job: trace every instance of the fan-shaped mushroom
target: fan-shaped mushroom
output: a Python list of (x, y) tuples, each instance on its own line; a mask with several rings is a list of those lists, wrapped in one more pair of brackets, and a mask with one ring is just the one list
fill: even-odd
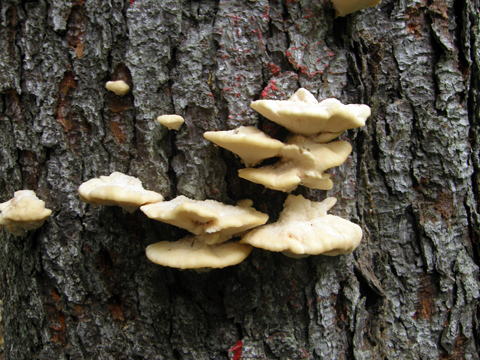
[(144, 189), (140, 180), (134, 177), (118, 172), (114, 172), (109, 176), (100, 176), (100, 178), (95, 178), (81, 184), (78, 190), (80, 199), (85, 202), (96, 206), (103, 205), (111, 206), (116, 205), (120, 206), (126, 210), (132, 212), (139, 208), (141, 205), (160, 202), (163, 201), (163, 196), (158, 193)]
[(46, 219), (51, 215), (52, 211), (45, 208), (45, 201), (39, 200), (34, 191), (28, 190), (15, 191), (14, 198), (6, 202), (0, 204), (0, 227), (4, 227), (13, 234), (17, 236), (24, 236), (26, 231), (33, 230), (41, 227)]
[(329, 198), (319, 203), (310, 201), (302, 196), (289, 195), (286, 200), (282, 211), (277, 222), (259, 227), (249, 232), (242, 237), (241, 244), (246, 244), (272, 251), (281, 252), (295, 256), (324, 254), (332, 256), (351, 253), (358, 245), (363, 237), (361, 227), (337, 216), (326, 214), (335, 203), (337, 199)]

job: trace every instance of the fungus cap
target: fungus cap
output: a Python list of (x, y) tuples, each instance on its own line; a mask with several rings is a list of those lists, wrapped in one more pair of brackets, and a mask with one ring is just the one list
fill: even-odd
[[(277, 162), (276, 164), (262, 167), (260, 168), (247, 168), (238, 170), (238, 175), (239, 177), (254, 183), (260, 184), (270, 189), (286, 192), (290, 192), (296, 189), (301, 184), (302, 180), (299, 174), (299, 169), (291, 162)], [(331, 184), (327, 184), (328, 187)]]
[(346, 130), (365, 126), (366, 119), (371, 115), (371, 110), (368, 105), (360, 104), (352, 104), (344, 105), (339, 100), (332, 98), (322, 100), (318, 105), (326, 109), (329, 114), (329, 118), (325, 126), (322, 130), (322, 132), (332, 132), (330, 133), (342, 132)]
[(380, 4), (381, 0), (332, 0), (334, 9), (335, 9), (337, 17), (342, 17), (354, 12)]
[(85, 202), (96, 206), (103, 205), (111, 206), (116, 205), (120, 206), (126, 210), (132, 212), (142, 205), (159, 202), (163, 201), (163, 196), (158, 193), (144, 189), (140, 180), (134, 177), (118, 172), (114, 172), (109, 176), (102, 176), (89, 180), (81, 185), (78, 190), (80, 199)]
[(322, 132), (316, 136), (313, 140), (317, 143), (326, 143), (340, 136), (344, 131), (343, 129), (342, 131), (334, 132)]
[(119, 96), (123, 96), (127, 94), (129, 92), (130, 88), (126, 83), (126, 82), (122, 80), (119, 80), (115, 81), (108, 81), (105, 86), (107, 90), (114, 92), (115, 94)]
[(225, 241), (235, 235), (251, 228), (265, 224), (268, 219), (268, 215), (255, 210), (250, 200), (240, 202), (237, 206), (227, 205), (214, 200), (205, 200), (203, 201), (193, 200), (181, 195), (171, 201), (160, 203), (145, 205), (140, 208), (149, 218), (164, 222), (187, 230), (196, 235), (205, 235), (204, 240), (208, 243), (216, 243)]
[(344, 105), (339, 101), (335, 99), (325, 99), (319, 103), (311, 93), (301, 87), (294, 95), (287, 100), (258, 100), (251, 103), (251, 107), (265, 117), (285, 127), (293, 133), (308, 136), (318, 135), (321, 131), (328, 132), (337, 132), (362, 126), (364, 126), (366, 118), (370, 115), (370, 108), (366, 105)]
[(270, 137), (258, 129), (250, 126), (246, 127), (242, 126), (233, 130), (225, 131), (212, 131), (203, 133), (205, 138), (226, 149), (234, 153), (240, 157), (242, 161), (247, 167), (255, 165), (268, 158), (277, 156), (284, 145), (283, 143)]
[(4, 203), (0, 204), (0, 226), (4, 226), (13, 234), (17, 236), (24, 236), (26, 231), (33, 230), (38, 228), (43, 225), (44, 221), (51, 215), (52, 211), (45, 208), (45, 201), (39, 200), (34, 191), (28, 190), (21, 190), (14, 193), (14, 198)]
[(312, 202), (302, 196), (289, 195), (286, 200), (282, 211), (277, 222), (265, 225), (251, 231), (244, 235), (240, 243), (277, 252), (288, 252), (297, 255), (315, 255), (322, 254), (331, 256), (351, 253), (358, 245), (363, 237), (361, 227), (337, 216), (326, 214), (335, 203), (337, 199), (329, 198), (321, 202)]
[(238, 173), (240, 177), (253, 182), (261, 184), (268, 188), (281, 191), (288, 192), (295, 190), (299, 184), (310, 188), (328, 190), (332, 188), (333, 184), (329, 175), (324, 173), (325, 170), (340, 165), (345, 162), (352, 150), (351, 145), (345, 141), (339, 141), (326, 144), (318, 144), (311, 140), (302, 136), (297, 135), (291, 138), (285, 147), (281, 150), (280, 155), (283, 158), (275, 164), (258, 168), (239, 169)]
[(171, 114), (173, 115), (162, 115), (158, 117), (157, 116), (157, 121), (161, 124), (168, 128), (170, 130), (177, 130), (181, 127), (185, 120), (184, 120), (183, 116)]
[(149, 245), (146, 249), (146, 255), (149, 260), (157, 264), (170, 267), (182, 269), (219, 268), (235, 265), (241, 262), (250, 254), (252, 247), (248, 245), (231, 242), (214, 245), (208, 245), (192, 236), (188, 236), (180, 240), (173, 242), (163, 241)]
[[(315, 166), (318, 172), (322, 172), (327, 169), (340, 165), (346, 161), (352, 150), (352, 147), (348, 141), (337, 141), (325, 144), (316, 143), (316, 142), (306, 137), (297, 135), (290, 138), (287, 142), (287, 146), (280, 152), (280, 156), (284, 159), (293, 160), (300, 164), (304, 162), (310, 166)], [(313, 160), (314, 164), (311, 163)]]

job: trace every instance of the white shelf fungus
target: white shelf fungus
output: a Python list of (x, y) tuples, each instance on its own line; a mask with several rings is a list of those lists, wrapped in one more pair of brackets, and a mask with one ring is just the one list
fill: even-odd
[(17, 236), (24, 236), (26, 232), (41, 227), (46, 219), (51, 215), (52, 211), (45, 208), (45, 201), (39, 200), (34, 191), (28, 190), (21, 190), (16, 192), (11, 200), (0, 204), (0, 227), (4, 227), (13, 234)]
[(242, 126), (233, 130), (225, 131), (212, 131), (203, 133), (205, 138), (226, 149), (234, 153), (240, 157), (242, 161), (247, 167), (255, 165), (268, 158), (277, 156), (284, 145), (283, 143), (270, 137), (258, 129), (250, 126), (246, 127)]
[(354, 12), (380, 4), (381, 0), (332, 0), (334, 9), (336, 10), (336, 17), (342, 17)]
[(146, 249), (146, 255), (148, 259), (154, 263), (165, 266), (182, 269), (220, 268), (237, 264), (241, 262), (250, 254), (252, 247), (248, 245), (240, 244), (236, 242), (230, 242), (213, 245), (209, 245), (193, 236), (188, 236), (178, 241), (172, 242), (164, 241), (149, 245)]
[(317, 136), (313, 138), (314, 142), (319, 143), (326, 143), (340, 136), (344, 131), (343, 129), (342, 131), (336, 132), (322, 132)]
[(359, 104), (344, 105), (339, 101), (335, 99), (328, 99), (318, 102), (313, 95), (306, 89), (301, 88), (287, 100), (258, 100), (250, 104), (252, 108), (268, 119), (277, 123), (283, 126), (293, 133), (308, 136), (317, 136), (320, 132), (337, 133), (339, 135), (346, 130), (364, 126), (366, 120), (370, 115), (370, 109), (367, 105)]
[(187, 230), (194, 234), (208, 244), (213, 244), (223, 242), (234, 236), (254, 227), (262, 225), (266, 223), (268, 219), (268, 215), (255, 210), (250, 200), (245, 200), (237, 206), (228, 205), (212, 200), (199, 201), (190, 199), (182, 195), (170, 201), (143, 206), (140, 208), (149, 218), (164, 222)]
[(321, 202), (312, 202), (302, 196), (289, 195), (286, 200), (282, 211), (277, 222), (262, 226), (247, 233), (239, 243), (248, 244), (258, 248), (278, 252), (284, 252), (287, 256), (300, 257), (307, 255), (316, 255), (320, 254), (332, 256), (351, 253), (359, 244), (362, 238), (362, 231), (360, 226), (337, 216), (326, 214), (335, 203), (337, 199), (329, 198)]
[(158, 117), (157, 116), (157, 121), (161, 124), (166, 127), (170, 130), (177, 130), (181, 127), (184, 122), (184, 118), (182, 116), (176, 115), (162, 115)]
[(126, 82), (122, 80), (119, 80), (115, 81), (108, 81), (105, 86), (107, 90), (114, 92), (115, 94), (119, 96), (123, 96), (127, 94), (129, 92), (130, 88), (126, 83)]
[(240, 169), (238, 173), (240, 177), (253, 182), (261, 184), (268, 188), (281, 191), (288, 192), (295, 190), (299, 184), (310, 188), (328, 190), (334, 186), (329, 175), (323, 172), (330, 168), (341, 165), (348, 157), (353, 149), (347, 141), (338, 141), (326, 144), (319, 144), (307, 138), (298, 135), (291, 138), (280, 152), (281, 160), (275, 164), (258, 168), (252, 168)]
[(120, 206), (129, 212), (133, 212), (141, 206), (146, 204), (155, 203), (163, 201), (163, 196), (158, 193), (144, 189), (140, 180), (134, 177), (118, 172), (114, 172), (109, 176), (102, 176), (90, 180), (80, 185), (78, 190), (80, 199), (85, 202), (96, 206), (103, 205), (111, 206), (116, 205)]

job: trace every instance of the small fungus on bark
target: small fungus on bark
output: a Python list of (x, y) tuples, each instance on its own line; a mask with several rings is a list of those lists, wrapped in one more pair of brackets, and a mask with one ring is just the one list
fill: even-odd
[(236, 206), (228, 205), (212, 200), (205, 200), (203, 201), (193, 200), (181, 195), (171, 201), (147, 205), (145, 205), (140, 208), (149, 218), (164, 222), (187, 230), (196, 235), (198, 239), (202, 240), (208, 244), (221, 243), (252, 228), (265, 224), (268, 219), (268, 215), (255, 210), (252, 206), (252, 200), (244, 200)]
[(252, 247), (248, 245), (240, 244), (237, 242), (228, 242), (220, 244), (209, 245), (193, 236), (189, 236), (173, 242), (163, 241), (149, 245), (146, 249), (146, 255), (149, 260), (157, 264), (170, 267), (184, 269), (222, 268), (240, 263), (250, 254)]
[(226, 149), (238, 155), (244, 164), (248, 167), (253, 166), (268, 158), (274, 157), (278, 155), (280, 151), (284, 146), (282, 142), (271, 138), (260, 130), (252, 126), (244, 127), (242, 126), (233, 130), (225, 131), (211, 131), (203, 133), (205, 138)]
[(95, 178), (81, 184), (78, 190), (80, 199), (84, 202), (95, 206), (104, 205), (110, 206), (115, 205), (120, 206), (129, 212), (133, 212), (141, 206), (147, 204), (155, 203), (163, 201), (163, 196), (158, 193), (144, 189), (140, 180), (134, 177), (118, 172), (114, 172), (109, 176), (100, 176), (100, 178)]
[(332, 134), (336, 134), (340, 135), (343, 131), (354, 128), (364, 126), (366, 120), (370, 115), (370, 109), (367, 105), (359, 104), (344, 105), (336, 99), (325, 99), (319, 102), (315, 99), (314, 95), (304, 88), (300, 88), (287, 100), (258, 100), (251, 103), (252, 108), (268, 119), (277, 123), (283, 126), (293, 133), (308, 136), (317, 136), (322, 132), (330, 133), (330, 137), (327, 141), (333, 139)]
[(375, 6), (380, 4), (381, 0), (332, 0), (334, 8), (336, 12), (336, 17), (342, 17), (357, 11), (367, 8)]
[(116, 81), (108, 81), (105, 86), (107, 90), (114, 92), (117, 96), (123, 96), (127, 94), (129, 92), (130, 88), (123, 80), (118, 80)]
[(345, 141), (338, 141), (326, 144), (319, 144), (309, 139), (299, 135), (296, 135), (291, 138), (280, 152), (281, 159), (276, 164), (257, 168), (252, 168), (240, 169), (238, 173), (240, 177), (253, 182), (261, 184), (268, 188), (286, 192), (290, 192), (296, 189), (298, 185), (316, 189), (328, 190), (332, 188), (333, 184), (329, 174), (324, 173), (325, 170), (340, 165), (346, 161), (352, 150), (351, 145)]
[(162, 115), (158, 117), (157, 116), (157, 121), (161, 124), (168, 128), (170, 130), (177, 130), (181, 127), (184, 122), (184, 118), (182, 116), (171, 114), (173, 115)]
[(336, 202), (336, 198), (328, 198), (321, 202), (312, 202), (302, 196), (289, 195), (286, 200), (282, 211), (277, 222), (262, 226), (249, 232), (242, 237), (241, 244), (247, 244), (270, 251), (281, 252), (288, 256), (297, 257), (322, 254), (332, 256), (351, 253), (359, 244), (363, 235), (360, 226), (340, 217), (327, 214), (327, 212)]
[(34, 191), (28, 190), (15, 191), (14, 198), (6, 202), (0, 204), (0, 227), (4, 227), (13, 234), (17, 236), (24, 236), (26, 232), (41, 227), (46, 219), (51, 215), (52, 211), (45, 208), (45, 201), (39, 200)]

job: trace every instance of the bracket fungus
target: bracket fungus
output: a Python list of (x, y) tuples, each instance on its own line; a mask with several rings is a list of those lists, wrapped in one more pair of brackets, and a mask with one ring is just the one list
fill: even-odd
[(281, 160), (275, 164), (258, 168), (252, 168), (240, 169), (238, 173), (240, 177), (253, 182), (261, 184), (268, 188), (281, 191), (288, 192), (295, 190), (299, 184), (314, 189), (330, 190), (334, 185), (330, 179), (330, 175), (324, 173), (325, 170), (340, 165), (346, 161), (352, 150), (351, 145), (345, 141), (338, 141), (326, 144), (319, 144), (302, 136), (298, 135), (292, 137), (284, 148), (280, 151)]
[(240, 244), (237, 242), (230, 242), (219, 244), (209, 245), (193, 236), (188, 236), (176, 242), (163, 241), (149, 245), (146, 249), (146, 255), (149, 260), (160, 265), (182, 269), (222, 268), (228, 266), (235, 265), (243, 261), (250, 254), (252, 247), (248, 245)]
[(268, 119), (283, 126), (293, 133), (308, 136), (318, 136), (321, 132), (336, 133), (340, 135), (343, 131), (354, 128), (364, 126), (366, 120), (370, 115), (370, 109), (367, 105), (359, 104), (344, 105), (336, 99), (325, 99), (319, 102), (315, 99), (314, 95), (304, 88), (300, 88), (287, 100), (258, 100), (251, 103), (252, 108)]
[(183, 116), (171, 114), (173, 115), (162, 115), (158, 117), (157, 116), (157, 121), (161, 124), (166, 127), (170, 130), (177, 130), (181, 127), (185, 120), (184, 120)]
[(226, 149), (234, 153), (240, 157), (242, 161), (247, 167), (255, 165), (268, 158), (277, 156), (284, 145), (281, 141), (273, 139), (255, 127), (250, 126), (246, 127), (242, 126), (233, 130), (225, 131), (211, 131), (203, 133), (205, 138)]
[(134, 177), (118, 172), (114, 172), (109, 176), (100, 176), (100, 178), (95, 178), (81, 184), (78, 190), (80, 199), (84, 202), (95, 206), (104, 205), (110, 206), (115, 205), (120, 206), (129, 212), (133, 212), (141, 206), (146, 204), (155, 203), (163, 201), (163, 196), (158, 193), (144, 189), (140, 180)]
[(375, 6), (380, 4), (381, 0), (332, 0), (334, 8), (336, 12), (336, 17), (342, 17), (357, 11), (367, 8)]
[(118, 80), (116, 81), (108, 81), (105, 86), (107, 90), (114, 92), (117, 96), (123, 96), (127, 94), (129, 92), (130, 88), (126, 83), (126, 82), (122, 80)]
[(24, 236), (26, 232), (41, 227), (46, 219), (51, 215), (52, 211), (45, 208), (45, 202), (39, 199), (36, 195), (34, 191), (28, 190), (15, 191), (14, 198), (6, 202), (0, 204), (0, 227), (4, 227), (13, 234), (17, 236)]
[(181, 195), (171, 201), (147, 205), (145, 205), (140, 208), (149, 218), (164, 222), (187, 230), (195, 235), (207, 244), (213, 244), (223, 242), (231, 238), (235, 235), (240, 234), (249, 229), (265, 224), (268, 219), (268, 215), (255, 210), (252, 206), (252, 200), (244, 200), (236, 206), (227, 205), (214, 200), (205, 200), (203, 201), (193, 200)]
[(249, 232), (242, 237), (241, 244), (248, 244), (258, 248), (278, 252), (282, 252), (286, 255), (294, 257), (302, 257), (308, 255), (316, 255), (320, 254), (332, 256), (351, 253), (359, 244), (363, 235), (360, 226), (340, 217), (327, 214), (327, 212), (336, 202), (336, 198), (328, 198), (321, 202), (312, 202), (302, 196), (289, 195), (286, 200), (282, 211), (277, 222), (259, 227)]

